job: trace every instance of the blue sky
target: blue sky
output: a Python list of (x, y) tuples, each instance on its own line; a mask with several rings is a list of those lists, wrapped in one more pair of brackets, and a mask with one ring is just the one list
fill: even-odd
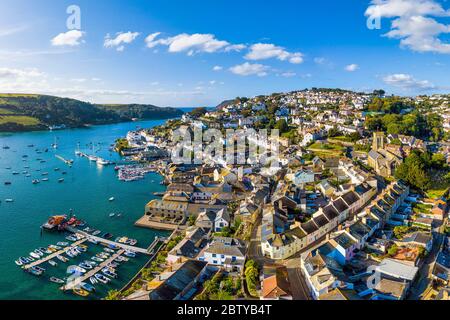
[[(0, 92), (29, 92), (66, 96), (99, 103), (151, 103), (162, 106), (182, 106), (215, 105), (225, 99), (315, 87), (337, 87), (362, 91), (383, 88), (390, 93), (409, 95), (449, 91), (450, 81), (448, 74), (450, 62), (449, 28), (450, 2), (442, 0), (318, 0), (314, 1), (284, 0), (270, 1), (198, 0), (194, 1), (142, 0), (129, 1), (107, 0), (90, 1), (16, 0), (10, 3), (0, 2)], [(81, 11), (80, 30), (69, 30), (66, 25), (68, 5), (78, 5)], [(380, 17), (381, 28), (372, 30), (367, 27), (367, 19)]]

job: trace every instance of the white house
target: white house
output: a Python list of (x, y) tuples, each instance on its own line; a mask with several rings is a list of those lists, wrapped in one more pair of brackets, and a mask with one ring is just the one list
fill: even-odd
[(304, 185), (308, 183), (313, 183), (315, 180), (314, 172), (310, 170), (308, 170), (302, 169), (294, 174), (293, 183), (298, 186), (300, 186)]
[(202, 252), (199, 256), (198, 260), (208, 262), (208, 264), (216, 266), (220, 266), (224, 268), (230, 272), (239, 272), (243, 271), (245, 263), (245, 248), (238, 239), (217, 237), (216, 237), (210, 245), (202, 251)]

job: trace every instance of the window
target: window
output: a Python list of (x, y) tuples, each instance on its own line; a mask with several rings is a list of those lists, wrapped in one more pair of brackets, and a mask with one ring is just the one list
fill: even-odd
[(217, 254), (212, 254), (212, 257), (215, 258), (217, 257)]

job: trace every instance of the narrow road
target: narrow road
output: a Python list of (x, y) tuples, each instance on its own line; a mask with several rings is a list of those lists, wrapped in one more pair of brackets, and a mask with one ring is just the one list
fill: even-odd
[[(432, 279), (432, 273), (439, 253), (442, 247), (445, 236), (440, 232), (439, 227), (433, 230), (434, 241), (432, 250), (426, 259), (423, 265), (419, 271), (419, 276), (413, 284), (409, 295), (408, 300), (419, 300), (426, 289), (430, 286)], [(445, 226), (446, 221), (444, 221)]]
[(288, 271), (289, 281), (291, 288), (292, 295), (294, 300), (311, 300), (310, 294), (303, 275), (302, 276), (300, 265), (300, 259), (292, 259), (285, 263)]

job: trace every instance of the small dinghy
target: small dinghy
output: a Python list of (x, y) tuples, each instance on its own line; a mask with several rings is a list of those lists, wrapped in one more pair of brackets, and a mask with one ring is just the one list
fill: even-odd
[(50, 280), (51, 282), (59, 284), (64, 284), (64, 281), (63, 280), (56, 277), (51, 277)]

